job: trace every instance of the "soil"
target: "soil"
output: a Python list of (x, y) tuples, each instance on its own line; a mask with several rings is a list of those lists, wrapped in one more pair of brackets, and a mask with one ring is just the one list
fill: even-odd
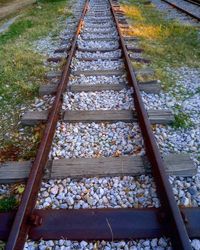
[(9, 0), (11, 1), (4, 0), (0, 0), (0, 20), (16, 12), (16, 11), (21, 9), (29, 5), (34, 3), (35, 2), (37, 1), (35, 0)]

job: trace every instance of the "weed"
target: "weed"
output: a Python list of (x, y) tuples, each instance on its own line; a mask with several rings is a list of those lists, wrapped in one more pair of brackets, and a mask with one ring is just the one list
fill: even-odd
[(178, 128), (188, 128), (192, 126), (192, 123), (188, 114), (181, 112), (179, 114), (175, 114), (174, 116), (174, 120), (172, 124), (173, 127), (177, 129)]
[(181, 110), (181, 106), (177, 105), (174, 108), (175, 113), (174, 116), (174, 120), (172, 124), (172, 128), (173, 127), (177, 129), (180, 128), (188, 128), (192, 126), (193, 124), (190, 118), (190, 116)]
[(0, 200), (0, 212), (7, 212), (13, 210), (15, 207), (16, 209), (17, 203), (17, 201), (14, 196), (10, 196), (12, 197), (5, 197), (1, 199)]

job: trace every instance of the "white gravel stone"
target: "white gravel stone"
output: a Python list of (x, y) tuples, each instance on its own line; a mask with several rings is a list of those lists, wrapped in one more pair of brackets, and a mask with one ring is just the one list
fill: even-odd
[(55, 195), (57, 194), (59, 189), (58, 186), (53, 186), (55, 187), (51, 188), (51, 192), (54, 196)]
[(92, 32), (95, 33), (99, 33), (103, 32), (112, 33), (116, 31), (116, 27), (115, 29), (114, 25), (111, 27), (101, 27), (100, 24), (98, 28), (96, 27), (91, 27), (85, 26), (83, 31), (82, 33)]
[(94, 61), (80, 61), (74, 58), (72, 62), (71, 67), (73, 71), (82, 70), (113, 70), (124, 69), (124, 64), (123, 60), (119, 60), (121, 59), (115, 61), (107, 60), (103, 60), (99, 59)]
[[(152, 177), (142, 175), (139, 177), (126, 176), (122, 177), (88, 178), (83, 178), (79, 180), (76, 180), (68, 178), (61, 180), (51, 180), (42, 183), (42, 191), (38, 194), (37, 208), (41, 209), (42, 208), (52, 207), (53, 209), (66, 208), (72, 209), (91, 208), (124, 208), (133, 207), (137, 208), (142, 207), (159, 207), (160, 205), (159, 201), (156, 194), (156, 189)], [(57, 187), (59, 191), (56, 195), (51, 192), (52, 186)], [(48, 200), (44, 202), (43, 193), (45, 192), (49, 192)], [(62, 189), (58, 188), (62, 185)]]
[(74, 203), (74, 199), (70, 196), (66, 198), (66, 201), (69, 206), (72, 206)]
[(154, 94), (147, 93), (143, 91), (141, 93), (143, 101), (144, 104), (146, 109), (155, 109), (157, 110), (162, 109), (166, 109), (170, 110), (176, 105), (181, 103), (179, 102), (177, 102), (175, 97), (167, 93)]
[(125, 75), (119, 76), (86, 76), (82, 75), (79, 77), (71, 75), (70, 77), (69, 84), (69, 85), (78, 84), (88, 85), (103, 84), (118, 84), (122, 83), (127, 84), (127, 80)]
[(179, 101), (177, 103), (182, 109), (186, 114), (188, 114), (192, 122), (198, 127), (200, 126), (200, 94), (199, 90), (200, 82), (200, 69), (197, 69), (185, 67), (181, 67), (175, 70), (174, 70), (170, 68), (167, 69), (172, 75), (176, 81), (176, 88), (170, 91), (170, 94), (176, 96), (176, 97)]
[(81, 38), (84, 39), (92, 39), (96, 38), (94, 39), (103, 38), (117, 38), (118, 36), (117, 30), (116, 32), (114, 29), (114, 31), (107, 33), (95, 33), (97, 32), (93, 33), (81, 33)]
[(78, 48), (81, 49), (119, 49), (119, 43), (116, 39), (116, 41), (89, 41), (81, 40), (79, 39), (77, 43), (78, 43)]
[(62, 122), (57, 123), (57, 127), (50, 154), (50, 158), (58, 159), (61, 158), (94, 157), (102, 156), (106, 157), (110, 156), (129, 155), (136, 155), (144, 153), (143, 145), (143, 141), (141, 135), (140, 130), (137, 124), (133, 123), (132, 124), (128, 123), (120, 122), (108, 124), (104, 123), (89, 123), (91, 124), (80, 123), (70, 124)]
[(127, 90), (128, 89), (124, 89), (120, 91), (106, 90), (108, 91), (94, 92), (82, 92), (74, 94), (75, 93), (67, 92), (64, 94), (63, 109), (76, 110), (118, 110), (129, 109), (133, 109), (133, 99), (131, 95), (132, 93), (131, 89)]
[[(63, 240), (62, 244), (61, 245), (59, 240), (52, 241), (54, 242), (54, 244), (53, 249), (58, 250), (62, 249), (67, 250), (77, 249), (80, 250), (92, 250), (96, 249), (101, 250), (121, 250), (119, 249), (128, 250), (148, 250), (152, 249), (159, 250), (172, 250), (171, 243), (170, 245), (170, 240), (166, 238), (162, 238), (158, 239), (152, 239), (124, 241), (109, 241), (100, 241), (88, 242), (82, 241), (80, 242), (67, 240)], [(47, 249), (48, 245), (48, 241), (40, 240), (42, 241), (37, 242), (27, 241), (24, 250), (36, 249), (36, 247), (40, 250)], [(196, 246), (193, 239), (192, 244), (194, 250), (199, 250), (198, 246), (198, 242)], [(160, 246), (159, 242), (165, 243), (166, 247)], [(36, 246), (33, 249), (32, 246)]]
[(88, 22), (87, 21), (84, 25), (85, 28), (94, 28), (98, 27), (105, 28), (109, 28), (113, 27), (113, 22), (108, 22), (100, 24)]
[(41, 39), (35, 42), (34, 41), (33, 47), (42, 54), (44, 54), (46, 56), (51, 56), (53, 55), (55, 50), (57, 47), (57, 42), (50, 37), (52, 36), (48, 36), (46, 37)]
[(183, 128), (179, 129), (175, 129), (169, 126), (156, 125), (155, 130), (155, 136), (157, 140), (158, 146), (159, 144), (160, 149), (164, 154), (176, 152), (196, 153), (199, 151), (200, 147), (200, 131), (198, 127), (194, 127), (186, 129)]
[(78, 51), (77, 49), (75, 56), (78, 59), (84, 58), (99, 59), (103, 59), (101, 58), (106, 59), (104, 58), (109, 59), (116, 58), (116, 57), (120, 58), (122, 53), (121, 54), (121, 50), (117, 50), (109, 52), (98, 52), (100, 51), (94, 52), (86, 52)]
[(194, 239), (193, 241), (192, 239), (192, 244), (191, 244), (194, 250), (200, 250), (200, 240)]
[(40, 111), (47, 110), (51, 108), (53, 103), (55, 99), (55, 96), (49, 95), (45, 95), (41, 98), (37, 98), (36, 96), (35, 101), (35, 102), (28, 107), (28, 110), (31, 111)]

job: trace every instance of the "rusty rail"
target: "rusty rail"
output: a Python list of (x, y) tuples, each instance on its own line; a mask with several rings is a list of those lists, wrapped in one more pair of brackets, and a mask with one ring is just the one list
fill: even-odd
[[(82, 240), (106, 240), (111, 241), (136, 239), (141, 238), (152, 238), (165, 236), (170, 238), (171, 231), (168, 223), (160, 223), (158, 219), (159, 212), (163, 211), (159, 208), (145, 208), (141, 209), (133, 208), (121, 208), (117, 209), (109, 208), (107, 209), (74, 209), (36, 210), (34, 212), (39, 218), (43, 218), (43, 222), (41, 226), (32, 227), (29, 232), (29, 239), (36, 241), (41, 239), (46, 240), (57, 240), (64, 239), (81, 241)], [(187, 229), (190, 238), (198, 238), (200, 230), (200, 208), (181, 208), (181, 210), (186, 216), (188, 220)], [(7, 240), (7, 239), (12, 222), (15, 216), (15, 212), (11, 212), (7, 213), (0, 213), (0, 239)], [(113, 229), (111, 234), (110, 227)], [(110, 228), (108, 225), (109, 222)]]
[(78, 25), (71, 48), (62, 76), (60, 83), (58, 86), (56, 97), (52, 108), (45, 128), (44, 135), (41, 142), (34, 162), (31, 169), (24, 193), (13, 223), (11, 229), (6, 247), (6, 249), (12, 250), (23, 249), (24, 244), (32, 223), (33, 224), (42, 222), (36, 217), (32, 216), (33, 211), (36, 203), (37, 197), (38, 192), (41, 184), (43, 174), (48, 158), (57, 122), (60, 114), (62, 102), (62, 94), (67, 85), (69, 77), (70, 71), (70, 64), (76, 48), (76, 42), (79, 34), (82, 27), (84, 17), (87, 11), (89, 2), (90, 1), (86, 0)]
[(145, 109), (139, 89), (135, 74), (130, 60), (127, 51), (126, 47), (119, 25), (111, 0), (110, 1), (112, 13), (114, 18), (119, 35), (123, 56), (124, 54), (126, 68), (127, 70), (129, 83), (133, 87), (134, 91), (133, 96), (140, 127), (142, 132), (146, 151), (147, 155), (152, 167), (152, 173), (154, 177), (157, 189), (163, 210), (163, 222), (169, 221), (171, 225), (172, 234), (171, 235), (172, 239), (172, 243), (175, 249), (183, 249), (187, 250), (192, 249), (182, 216), (176, 202), (171, 185), (169, 182), (167, 173), (165, 172), (163, 161), (154, 137), (148, 117), (147, 113)]

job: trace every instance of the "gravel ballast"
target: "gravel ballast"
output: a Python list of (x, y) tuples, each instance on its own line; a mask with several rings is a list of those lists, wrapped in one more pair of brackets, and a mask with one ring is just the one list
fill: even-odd
[(108, 124), (109, 123), (78, 123), (70, 124), (62, 122), (57, 123), (57, 127), (52, 146), (50, 157), (55, 159), (64, 158), (72, 158), (82, 157), (87, 158), (105, 156), (103, 157), (126, 155), (134, 154), (136, 155), (144, 153), (143, 142), (138, 124), (134, 123), (128, 123), (120, 122)]
[(133, 109), (133, 99), (131, 95), (133, 91), (125, 89), (120, 90), (122, 91), (116, 91), (110, 90), (98, 92), (82, 92), (74, 94), (70, 92), (67, 92), (64, 94), (63, 109), (78, 110), (122, 110)]
[(122, 83), (127, 84), (127, 80), (125, 75), (118, 76), (112, 75), (114, 76), (86, 76), (82, 75), (78, 76), (72, 76), (72, 75), (70, 76), (69, 85), (77, 84), (84, 85), (107, 84), (118, 84)]
[(133, 207), (137, 208), (144, 207), (159, 207), (160, 205), (158, 198), (157, 198), (155, 185), (152, 178), (148, 176), (142, 175), (140, 177), (136, 177), (126, 176), (122, 177), (88, 178), (84, 178), (78, 181), (69, 178), (61, 180), (51, 180), (45, 183), (43, 182), (38, 198), (37, 206), (36, 207), (40, 209), (43, 208), (64, 209), (68, 209), (97, 208), (126, 208)]
[[(29, 241), (26, 243), (25, 250), (35, 250), (37, 246), (39, 250), (53, 249), (56, 250), (89, 250), (111, 250), (109, 249), (118, 250), (151, 250), (149, 249), (158, 250), (172, 250), (169, 239), (165, 238), (153, 238), (155, 239), (134, 240), (126, 242), (124, 241), (117, 241), (119, 242), (111, 241), (113, 242), (103, 241), (89, 242), (83, 241), (79, 242), (75, 241), (63, 240), (63, 239), (55, 241), (45, 241), (41, 240), (41, 241), (36, 243), (36, 242)], [(192, 244), (194, 245), (197, 243), (193, 239)], [(198, 248), (193, 248), (196, 250), (198, 250)]]

